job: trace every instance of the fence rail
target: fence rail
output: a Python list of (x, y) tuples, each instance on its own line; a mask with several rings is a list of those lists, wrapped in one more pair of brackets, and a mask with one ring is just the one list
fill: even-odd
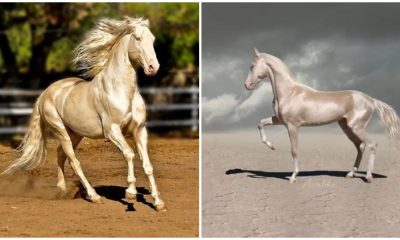
[[(154, 94), (158, 93), (179, 94), (191, 94), (191, 103), (178, 103), (156, 104), (150, 104), (146, 105), (147, 111), (169, 111), (182, 110), (191, 111), (191, 119), (160, 119), (148, 121), (146, 126), (153, 127), (191, 127), (192, 131), (197, 131), (199, 123), (198, 118), (199, 105), (198, 100), (199, 89), (197, 86), (182, 88), (165, 87), (167, 88), (152, 87), (142, 88), (140, 90), (141, 94)], [(32, 112), (32, 108), (28, 102), (12, 102), (6, 107), (0, 107), (0, 116), (29, 116)], [(42, 90), (5, 89), (0, 89), (0, 97), (35, 97), (41, 94)], [(0, 127), (0, 134), (21, 134), (27, 131), (27, 126), (12, 126), (10, 127)]]

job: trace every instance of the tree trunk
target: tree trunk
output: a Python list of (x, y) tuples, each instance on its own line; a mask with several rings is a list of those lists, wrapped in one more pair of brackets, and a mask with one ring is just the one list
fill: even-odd
[[(6, 30), (6, 26), (5, 26), (3, 21), (1, 21), (0, 24), (0, 31), (3, 32), (0, 36), (0, 49), (2, 54), (4, 66), (5, 66), (7, 73), (1, 83), (2, 87), (3, 86), (9, 83), (10, 84), (15, 84), (15, 83), (18, 79), (19, 75), (18, 68), (15, 55), (12, 51), (10, 47), (8, 39), (6, 33), (5, 35)], [(0, 20), (4, 19), (3, 13), (5, 12), (1, 11), (0, 12)]]
[(45, 3), (45, 11), (48, 18), (48, 24), (45, 30), (44, 36), (42, 41), (32, 46), (32, 55), (30, 61), (30, 65), (29, 70), (31, 77), (29, 81), (25, 81), (28, 85), (27, 87), (34, 89), (42, 88), (47, 87), (48, 79), (44, 79), (46, 75), (46, 62), (52, 46), (54, 42), (64, 36), (66, 32), (63, 32), (63, 26), (68, 19), (65, 19), (63, 10), (66, 4), (67, 3)]

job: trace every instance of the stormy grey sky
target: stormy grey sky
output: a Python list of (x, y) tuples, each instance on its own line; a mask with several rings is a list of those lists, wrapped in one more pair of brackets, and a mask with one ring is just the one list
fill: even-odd
[(250, 127), (254, 128), (260, 119), (272, 115), (272, 95), (269, 82), (265, 82), (256, 90), (251, 93), (244, 91), (244, 81), (247, 75), (251, 61), (254, 55), (253, 47), (257, 47), (259, 51), (272, 54), (282, 59), (289, 67), (299, 81), (321, 90), (342, 90), (347, 89), (358, 90), (388, 103), (400, 111), (400, 3), (202, 3), (202, 124), (205, 131), (238, 129)]

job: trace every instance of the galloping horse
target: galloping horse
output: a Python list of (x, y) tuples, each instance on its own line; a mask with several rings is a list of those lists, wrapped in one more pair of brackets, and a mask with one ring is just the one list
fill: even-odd
[(357, 156), (353, 167), (345, 177), (352, 178), (359, 167), (365, 147), (369, 147), (370, 153), (366, 178), (367, 182), (371, 182), (377, 144), (367, 135), (366, 128), (376, 109), (379, 114), (380, 118), (384, 125), (387, 135), (395, 140), (399, 141), (400, 137), (400, 120), (394, 109), (387, 104), (358, 91), (347, 91), (325, 92), (319, 91), (295, 81), (293, 74), (289, 71), (288, 67), (277, 57), (264, 53), (260, 53), (255, 48), (255, 55), (247, 78), (245, 82), (245, 88), (252, 91), (262, 80), (266, 78), (270, 79), (271, 84), (274, 97), (273, 104), (275, 115), (261, 120), (258, 126), (263, 144), (264, 143), (273, 150), (275, 149), (273, 144), (267, 140), (263, 127), (267, 125), (283, 125), (287, 128), (291, 144), (291, 151), (294, 162), (294, 171), (290, 179), (291, 184), (296, 181), (296, 177), (299, 171), (298, 160), (298, 128), (301, 126), (316, 126), (330, 123), (337, 122), (347, 136), (353, 143), (357, 150)]
[(64, 175), (64, 162), (68, 159), (74, 171), (79, 177), (86, 190), (89, 200), (96, 203), (101, 202), (101, 198), (87, 180), (75, 155), (74, 150), (83, 137), (94, 138), (107, 138), (121, 150), (127, 162), (128, 170), (126, 198), (132, 200), (136, 198), (137, 191), (135, 186), (134, 165), (133, 161), (135, 154), (132, 148), (128, 144), (123, 135), (132, 135), (146, 174), (150, 182), (151, 194), (155, 201), (155, 206), (158, 211), (166, 210), (165, 205), (159, 194), (153, 174), (153, 168), (149, 158), (147, 148), (146, 111), (144, 102), (139, 92), (137, 81), (136, 72), (139, 67), (143, 68), (146, 75), (151, 76), (155, 75), (160, 68), (153, 45), (155, 38), (149, 28), (149, 21), (141, 18), (135, 18), (125, 17), (122, 21), (103, 19), (97, 22), (95, 28), (88, 33), (85, 38), (75, 50), (75, 57), (73, 62), (86, 76), (93, 77), (92, 81), (88, 81), (78, 78), (69, 78), (57, 81), (44, 90), (35, 103), (28, 130), (20, 147), (22, 155), (1, 174), (11, 173), (19, 169), (31, 170), (39, 166), (46, 156), (46, 131), (51, 131), (59, 142), (58, 152), (58, 181), (57, 185), (62, 191), (66, 190)]

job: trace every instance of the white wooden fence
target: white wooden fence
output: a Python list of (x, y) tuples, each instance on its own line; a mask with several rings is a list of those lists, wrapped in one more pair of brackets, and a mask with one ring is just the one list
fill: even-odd
[[(171, 94), (190, 94), (191, 103), (178, 103), (156, 104), (148, 104), (146, 107), (148, 111), (165, 111), (184, 110), (191, 111), (191, 118), (187, 119), (159, 119), (148, 121), (146, 125), (151, 128), (154, 127), (190, 127), (192, 131), (198, 131), (199, 122), (198, 117), (199, 106), (198, 101), (199, 88), (196, 86), (191, 86), (193, 87), (179, 88), (167, 87), (163, 88), (149, 87), (140, 89), (141, 94), (145, 95), (150, 94), (164, 93)], [(6, 107), (0, 107), (0, 116), (29, 116), (32, 112), (32, 103), (26, 102), (8, 102)], [(42, 90), (3, 89), (0, 89), (0, 97), (34, 97), (39, 96)], [(27, 126), (0, 126), (0, 135), (17, 134), (25, 133), (27, 130)]]

